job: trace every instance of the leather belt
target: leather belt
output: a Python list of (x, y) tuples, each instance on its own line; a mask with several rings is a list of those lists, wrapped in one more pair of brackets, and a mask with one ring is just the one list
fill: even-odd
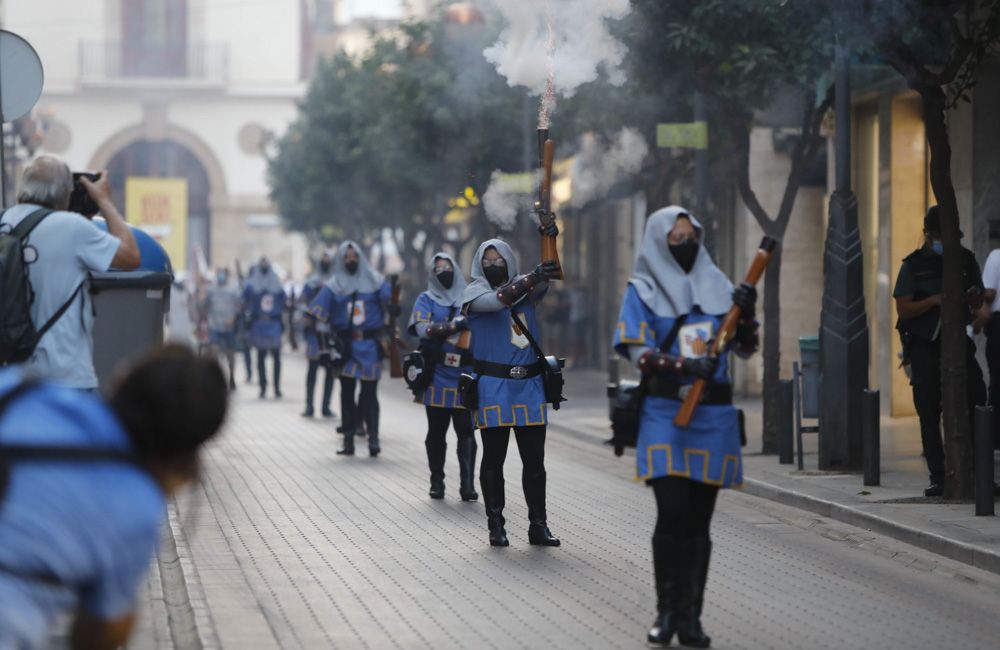
[(384, 335), (384, 330), (380, 328), (379, 329), (359, 330), (350, 330), (351, 340), (356, 341), (378, 339)]
[[(659, 377), (653, 377), (649, 384), (648, 395), (658, 397), (680, 401), (684, 401), (691, 388), (691, 384), (681, 384), (663, 379)], [(702, 395), (701, 404), (716, 405), (732, 404), (732, 386), (728, 384), (709, 383)]]
[[(438, 355), (436, 360), (438, 364), (448, 367), (465, 367), (472, 366), (475, 362), (470, 352), (458, 352), (450, 353), (441, 351)], [(459, 364), (449, 363), (449, 360), (454, 360), (457, 356)]]
[(473, 369), (476, 374), (484, 375), (504, 379), (523, 380), (539, 376), (543, 370), (541, 363), (537, 361), (534, 363), (526, 365), (511, 365), (475, 360), (473, 364)]

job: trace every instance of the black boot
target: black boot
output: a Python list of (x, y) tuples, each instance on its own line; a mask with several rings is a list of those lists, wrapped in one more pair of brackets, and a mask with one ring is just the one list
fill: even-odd
[(377, 457), (381, 451), (379, 436), (378, 430), (369, 431), (368, 436), (368, 440), (369, 452), (371, 457)]
[(475, 489), (474, 473), (475, 471), (475, 463), (478, 449), (475, 437), (459, 438), (457, 445), (457, 452), (460, 470), (460, 496), (463, 501), (476, 501), (479, 496)]
[(355, 453), (354, 437), (353, 433), (345, 430), (342, 448), (337, 450), (337, 455), (353, 456)]
[(700, 537), (685, 541), (685, 552), (681, 555), (685, 560), (680, 577), (676, 614), (676, 629), (679, 642), (684, 646), (698, 648), (710, 648), (711, 640), (703, 631), (700, 621), (711, 551), (711, 543), (708, 537)]
[(445, 495), (444, 468), (447, 445), (441, 440), (436, 441), (429, 438), (425, 440), (425, 446), (427, 454), (430, 473), (430, 485), (429, 496), (433, 499), (443, 499)]
[(647, 636), (647, 640), (650, 644), (668, 646), (675, 632), (676, 624), (676, 617), (674, 612), (677, 594), (677, 564), (676, 559), (679, 547), (676, 538), (670, 536), (654, 537), (652, 542), (653, 548), (653, 557), (654, 575), (657, 598), (657, 617)]
[(530, 545), (537, 545), (553, 547), (558, 547), (561, 543), (550, 531), (547, 526), (546, 503), (546, 473), (544, 471), (531, 475), (524, 474), (521, 479), (528, 508), (529, 524), (528, 537)]
[(505, 521), (502, 513), (505, 505), (504, 481), (501, 470), (485, 470), (481, 468), (480, 479), (485, 509), (488, 521), (490, 546), (509, 547), (509, 541), (504, 527)]

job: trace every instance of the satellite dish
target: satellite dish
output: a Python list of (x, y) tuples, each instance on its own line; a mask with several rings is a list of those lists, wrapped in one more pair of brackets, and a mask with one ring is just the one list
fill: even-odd
[(41, 95), (44, 75), (41, 61), (33, 47), (24, 39), (15, 33), (5, 30), (0, 30), (0, 118), (5, 122), (13, 121), (27, 114), (33, 107)]

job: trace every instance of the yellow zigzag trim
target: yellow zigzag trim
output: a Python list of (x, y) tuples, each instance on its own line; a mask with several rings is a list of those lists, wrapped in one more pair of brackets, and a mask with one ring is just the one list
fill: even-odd
[[(656, 343), (656, 335), (654, 330), (649, 327), (648, 323), (644, 321), (640, 323), (638, 337), (634, 338), (628, 337), (626, 333), (626, 329), (627, 325), (624, 321), (620, 321), (617, 326), (619, 337), (619, 343), (627, 345), (647, 345), (651, 342)], [(645, 338), (647, 333), (650, 338)]]
[[(704, 449), (684, 449), (684, 471), (674, 469), (672, 444), (668, 443), (648, 445), (647, 450), (647, 474), (643, 476), (636, 475), (636, 481), (643, 481), (651, 479), (654, 471), (654, 460), (653, 455), (655, 451), (665, 451), (667, 458), (667, 475), (686, 478), (692, 478), (691, 463), (691, 456), (702, 456), (702, 477), (701, 482), (720, 487), (724, 485), (728, 467), (732, 464), (732, 475), (735, 479), (738, 474), (741, 460), (738, 455), (726, 454), (723, 460), (720, 480), (713, 480), (709, 478), (709, 464), (711, 451)], [(733, 487), (742, 487), (742, 482), (734, 483)]]

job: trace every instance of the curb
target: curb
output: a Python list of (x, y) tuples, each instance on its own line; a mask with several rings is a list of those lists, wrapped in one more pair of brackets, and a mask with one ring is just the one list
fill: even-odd
[(156, 557), (161, 579), (161, 585), (168, 616), (167, 624), (174, 647), (195, 650), (210, 650), (218, 647), (213, 624), (205, 609), (193, 606), (192, 595), (202, 603), (204, 599), (199, 578), (190, 558), (190, 552), (180, 519), (177, 503), (173, 501), (168, 503), (165, 535)]
[(744, 477), (743, 493), (766, 499), (804, 510), (890, 537), (927, 551), (1000, 575), (1000, 554), (986, 549), (896, 522), (884, 517), (822, 499), (789, 490), (752, 478)]

